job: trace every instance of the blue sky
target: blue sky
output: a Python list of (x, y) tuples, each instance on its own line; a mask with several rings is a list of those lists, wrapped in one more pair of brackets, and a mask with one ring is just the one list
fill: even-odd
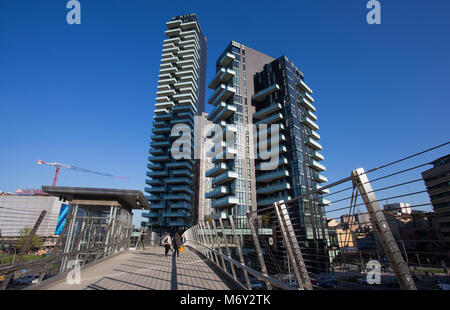
[[(85, 168), (130, 177), (126, 181), (68, 170), (61, 171), (57, 185), (144, 189), (145, 176), (160, 58), (166, 22), (173, 16), (194, 12), (198, 14), (208, 45), (208, 80), (212, 77), (215, 61), (231, 39), (275, 57), (286, 55), (303, 71), (307, 83), (314, 91), (327, 177), (331, 181), (348, 176), (351, 170), (358, 167), (371, 168), (449, 140), (450, 54), (450, 2), (446, 0), (424, 1), (381, 1), (381, 25), (366, 24), (366, 0), (327, 1), (208, 1), (80, 0), (82, 12), (82, 25), (66, 24), (66, 1), (0, 0), (0, 135), (0, 191), (14, 191), (19, 188), (36, 188), (51, 184), (54, 168), (36, 165), (37, 160), (58, 161)], [(428, 154), (432, 160), (449, 152), (448, 148)]]

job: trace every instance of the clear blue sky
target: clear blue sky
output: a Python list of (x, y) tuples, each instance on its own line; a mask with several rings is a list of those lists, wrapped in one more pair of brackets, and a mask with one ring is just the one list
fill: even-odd
[[(36, 188), (51, 184), (54, 168), (36, 165), (36, 160), (58, 161), (85, 168), (130, 177), (129, 182), (70, 170), (61, 172), (57, 185), (144, 189), (145, 176), (160, 58), (166, 22), (173, 16), (195, 12), (207, 37), (208, 51), (208, 80), (212, 77), (215, 61), (231, 39), (275, 57), (285, 54), (304, 72), (306, 82), (314, 90), (328, 180), (332, 181), (349, 175), (351, 170), (358, 167), (370, 168), (449, 140), (450, 56), (450, 2), (446, 0), (424, 1), (381, 0), (381, 25), (367, 25), (366, 20), (366, 0), (228, 1), (224, 2), (208, 1), (80, 0), (82, 8), (82, 25), (66, 24), (66, 1), (0, 0), (0, 191), (14, 191), (18, 188)], [(433, 157), (445, 154), (436, 152)]]

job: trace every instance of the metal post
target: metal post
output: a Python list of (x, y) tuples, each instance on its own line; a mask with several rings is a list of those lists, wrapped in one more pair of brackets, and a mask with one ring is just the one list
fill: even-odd
[[(219, 248), (219, 251), (223, 254), (222, 248), (219, 237), (216, 227), (215, 221), (213, 219), (213, 227), (216, 240), (217, 243)], [(221, 257), (220, 255), (223, 268), (224, 271), (227, 272), (227, 270), (224, 258), (223, 257), (222, 255)]]
[[(227, 237), (225, 233), (223, 222), (221, 218), (219, 218), (219, 223), (221, 228), (222, 234), (224, 241), (226, 249), (227, 256), (231, 258), (231, 254), (228, 243)], [(231, 269), (234, 280), (238, 281), (237, 280), (236, 273), (233, 264), (230, 264)]]
[[(201, 230), (199, 233), (200, 238), (200, 242), (205, 245), (207, 245), (206, 239), (205, 236), (205, 231), (203, 226), (202, 223), (199, 223), (199, 226)], [(210, 251), (207, 250), (206, 253), (206, 257), (211, 260), (212, 260), (212, 256), (210, 256)]]
[[(254, 244), (256, 252), (257, 252), (258, 259), (261, 266), (261, 270), (264, 275), (269, 276), (267, 270), (262, 253), (259, 242), (257, 232), (255, 226), (254, 228), (253, 220), (249, 211), (247, 211), (247, 217), (248, 223), (250, 227)], [(267, 281), (266, 280), (266, 285), (268, 290), (272, 290), (271, 282)]]
[[(211, 241), (210, 245), (211, 244), (212, 249), (216, 250), (215, 249), (215, 247), (214, 240), (212, 234), (212, 232), (209, 222), (206, 222), (207, 227), (209, 235)], [(213, 250), (213, 253), (217, 266), (220, 266), (219, 263), (218, 257), (216, 253)]]
[[(244, 257), (243, 256), (241, 244), (239, 236), (237, 234), (236, 229), (234, 223), (233, 217), (231, 216), (229, 216), (230, 223), (233, 233), (236, 246), (241, 264), (245, 265)], [(250, 290), (252, 290), (252, 288), (251, 283), (249, 278), (248, 273), (245, 269), (244, 272), (244, 276), (247, 284), (247, 288)]]
[(286, 248), (288, 256), (288, 259), (290, 259), (291, 264), (297, 283), (298, 288), (308, 290), (312, 290), (312, 286), (306, 266), (298, 242), (294, 229), (293, 229), (289, 214), (284, 203), (283, 204), (275, 203), (274, 206), (280, 226), (285, 243)]
[(416, 286), (412, 278), (408, 267), (403, 258), (385, 217), (379, 205), (364, 169), (360, 168), (352, 172), (353, 184), (358, 187), (361, 196), (366, 206), (376, 232), (393, 268), (401, 289), (417, 290)]

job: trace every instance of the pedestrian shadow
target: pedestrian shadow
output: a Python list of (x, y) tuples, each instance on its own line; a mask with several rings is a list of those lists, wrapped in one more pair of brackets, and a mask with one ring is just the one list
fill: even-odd
[(177, 275), (177, 271), (176, 256), (174, 255), (172, 255), (172, 266), (171, 283), (171, 290), (178, 290)]

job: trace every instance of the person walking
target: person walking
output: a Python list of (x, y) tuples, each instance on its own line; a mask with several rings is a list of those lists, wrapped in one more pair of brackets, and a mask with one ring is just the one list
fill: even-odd
[(144, 230), (143, 230), (140, 237), (140, 242), (142, 246), (143, 250), (145, 250), (145, 246), (144, 244), (145, 240), (145, 236), (146, 234)]
[(178, 232), (175, 232), (175, 234), (173, 238), (173, 245), (174, 251), (173, 255), (179, 257), (179, 250), (182, 244), (182, 240)]
[(162, 243), (165, 248), (165, 256), (168, 256), (168, 253), (170, 249), (172, 246), (172, 241), (168, 233), (166, 231), (164, 238), (162, 239)]

